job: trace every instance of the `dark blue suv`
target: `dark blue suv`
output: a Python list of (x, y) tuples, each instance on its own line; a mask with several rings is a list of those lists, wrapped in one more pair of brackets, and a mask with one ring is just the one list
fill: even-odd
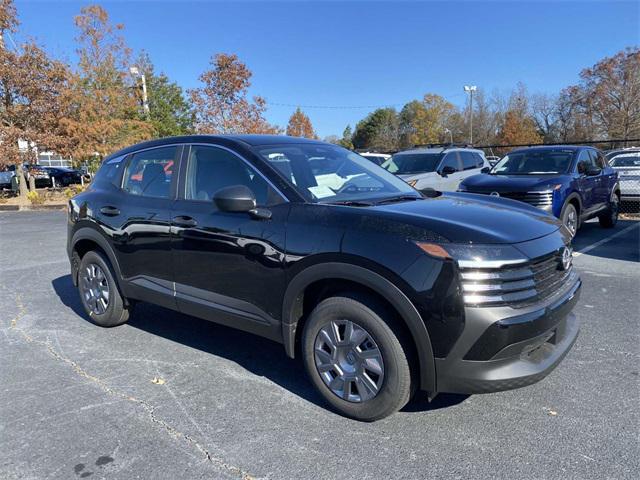
[(601, 152), (592, 147), (574, 146), (541, 146), (516, 149), (503, 158), (488, 172), (467, 178), (459, 186), (459, 191), (504, 197), (525, 202), (550, 213), (560, 219), (573, 236), (583, 221), (597, 216), (602, 227), (612, 228), (617, 222), (620, 190), (617, 172), (609, 166)]

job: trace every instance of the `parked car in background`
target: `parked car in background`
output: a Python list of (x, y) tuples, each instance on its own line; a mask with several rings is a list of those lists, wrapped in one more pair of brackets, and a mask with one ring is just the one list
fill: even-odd
[(573, 237), (583, 221), (598, 216), (601, 227), (612, 228), (617, 222), (621, 192), (617, 172), (609, 166), (602, 153), (595, 148), (580, 146), (540, 146), (514, 150), (504, 157), (489, 172), (467, 178), (460, 184), (459, 191), (505, 197), (528, 203), (559, 218)]
[(2, 171), (4, 172), (0, 172), (0, 191), (5, 190), (11, 190), (12, 188), (12, 179), (15, 175), (15, 173), (11, 171)]
[(60, 187), (65, 187), (72, 184), (81, 184), (83, 175), (81, 171), (63, 167), (43, 167), (49, 174), (51, 181), (49, 186), (53, 186), (55, 180), (55, 186)]
[(381, 166), (387, 170), (397, 175), (417, 190), (433, 189), (439, 191), (456, 191), (460, 182), (466, 178), (480, 173), (483, 168), (491, 168), (481, 150), (463, 147), (445, 147), (431, 148), (416, 148), (396, 153)]
[(376, 164), (376, 165), (380, 166), (390, 158), (391, 158), (391, 155), (387, 154), (378, 153), (372, 152), (363, 152), (358, 154), (360, 154), (360, 155)]
[[(69, 200), (67, 246), (72, 278), (89, 319), (106, 328), (125, 323), (136, 301), (146, 301), (282, 342), (288, 356), (301, 355), (309, 380), (329, 405), (343, 415), (370, 422), (402, 409), (416, 390), (427, 391), (432, 398), (440, 392), (484, 393), (521, 387), (541, 380), (560, 363), (577, 338), (580, 323), (571, 311), (580, 296), (581, 282), (572, 265), (571, 239), (561, 223), (531, 206), (506, 199), (450, 193), (427, 199), (398, 178), (345, 148), (313, 140), (275, 135), (195, 136), (160, 139), (129, 147), (106, 158), (87, 191)], [(176, 163), (169, 175), (165, 167), (170, 162)]]
[(634, 147), (610, 152), (606, 155), (609, 165), (618, 172), (619, 176), (621, 197), (621, 201), (636, 202), (640, 202), (640, 148)]
[(48, 170), (44, 167), (34, 164), (28, 164), (25, 169), (25, 173), (27, 181), (30, 181), (30, 178), (34, 178), (36, 188), (43, 188), (51, 186), (51, 179)]

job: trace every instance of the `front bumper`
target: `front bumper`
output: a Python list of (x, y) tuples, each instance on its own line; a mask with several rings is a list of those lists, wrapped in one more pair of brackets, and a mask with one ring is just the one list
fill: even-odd
[(536, 305), (525, 309), (501, 308), (465, 308), (466, 325), (464, 331), (447, 357), (443, 359), (436, 359), (437, 392), (472, 394), (493, 392), (523, 387), (538, 382), (551, 372), (562, 360), (576, 341), (579, 330), (579, 321), (571, 311), (579, 298), (581, 283), (579, 279), (543, 305)]

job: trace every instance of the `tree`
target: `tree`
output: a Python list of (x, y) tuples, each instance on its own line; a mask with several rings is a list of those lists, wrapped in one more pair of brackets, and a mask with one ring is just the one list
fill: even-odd
[(400, 145), (404, 147), (408, 147), (419, 144), (424, 144), (441, 142), (446, 141), (445, 129), (448, 118), (455, 112), (455, 107), (441, 96), (433, 94), (425, 94), (421, 102), (415, 100), (405, 105), (400, 113), (399, 119), (400, 129)]
[(568, 89), (572, 94), (573, 99), (581, 114), (591, 118), (597, 133), (602, 137), (627, 139), (640, 136), (640, 48), (634, 47), (622, 51), (611, 57), (607, 57), (597, 63), (593, 67), (585, 69), (580, 74), (581, 80), (579, 84)]
[(543, 138), (545, 143), (551, 143), (555, 141), (559, 141), (558, 128), (558, 97), (547, 94), (537, 94), (532, 96), (531, 107), (532, 115), (538, 131)]
[(541, 142), (542, 138), (538, 132), (534, 121), (531, 117), (524, 115), (518, 110), (510, 110), (506, 112), (504, 123), (498, 135), (498, 141), (502, 144), (508, 145), (529, 144), (536, 144)]
[[(63, 63), (49, 58), (45, 52), (34, 43), (30, 42), (20, 46), (16, 51), (10, 51), (0, 42), (0, 158), (2, 162), (16, 164), (16, 174), (20, 182), (20, 196), (26, 196), (27, 186), (23, 180), (22, 162), (34, 160), (38, 149), (64, 150), (67, 140), (61, 129), (61, 122), (65, 112), (64, 96), (68, 85), (69, 71)], [(4, 1), (0, 6), (0, 36), (4, 35), (5, 31), (13, 29), (18, 25), (12, 2)], [(23, 151), (19, 146), (19, 141), (25, 146)]]
[(353, 140), (353, 133), (351, 128), (348, 124), (344, 129), (342, 138), (340, 139), (338, 143), (345, 148), (352, 150), (354, 149)]
[(252, 73), (242, 61), (234, 54), (219, 53), (212, 57), (210, 61), (211, 68), (202, 73), (198, 78), (205, 86), (187, 91), (194, 105), (196, 130), (201, 133), (225, 134), (230, 133), (280, 133), (280, 129), (269, 124), (263, 116), (266, 110), (266, 101), (261, 97), (255, 95), (251, 101), (247, 99)]
[(398, 149), (399, 125), (398, 116), (396, 110), (392, 108), (382, 108), (374, 111), (358, 123), (354, 132), (352, 141), (355, 148), (380, 151), (392, 151)]
[(294, 113), (290, 117), (286, 130), (286, 134), (290, 136), (303, 137), (313, 139), (317, 138), (310, 120), (308, 116), (298, 107)]
[(141, 74), (144, 74), (147, 85), (149, 112), (149, 120), (153, 126), (155, 138), (188, 134), (193, 131), (193, 113), (191, 103), (184, 97), (182, 88), (176, 83), (171, 81), (164, 73), (157, 74), (149, 56), (146, 52), (142, 52), (135, 63)]
[(130, 62), (130, 51), (119, 32), (123, 29), (123, 25), (111, 25), (107, 12), (101, 6), (93, 5), (81, 9), (81, 14), (75, 17), (75, 23), (80, 32), (76, 40), (80, 45), (77, 51), (79, 58), (79, 69), (73, 80), (70, 97), (72, 108), (72, 115), (66, 122), (66, 130), (74, 145), (72, 151), (78, 157), (104, 156), (113, 151), (136, 142), (150, 138), (153, 134), (153, 127), (150, 123), (140, 118), (134, 87), (128, 73)]

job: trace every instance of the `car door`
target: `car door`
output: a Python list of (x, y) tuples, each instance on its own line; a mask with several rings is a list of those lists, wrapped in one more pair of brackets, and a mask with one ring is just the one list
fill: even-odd
[[(178, 198), (174, 206), (172, 222), (172, 250), (177, 306), (183, 312), (276, 339), (281, 335), (279, 321), (285, 285), (284, 262), (285, 223), (289, 208), (286, 198), (260, 173), (247, 161), (233, 151), (221, 146), (205, 145), (193, 145), (185, 152)], [(250, 188), (256, 197), (258, 206), (264, 206), (271, 211), (271, 219), (257, 219), (245, 212), (225, 212), (218, 209), (213, 200), (214, 194), (221, 188), (242, 184)]]
[(575, 168), (576, 172), (579, 176), (577, 182), (582, 200), (582, 212), (583, 216), (589, 214), (598, 208), (597, 193), (596, 194), (597, 183), (597, 176), (592, 176), (586, 175), (589, 169), (595, 166), (595, 162), (588, 149), (584, 149), (579, 152)]
[(600, 174), (596, 176), (595, 199), (599, 209), (603, 209), (607, 207), (611, 192), (615, 183), (615, 172), (607, 165), (601, 152), (594, 149), (589, 151), (593, 162), (597, 167), (601, 169)]
[(474, 175), (481, 173), (481, 169), (484, 165), (484, 160), (477, 154), (473, 152), (467, 151), (460, 151), (459, 153), (461, 158), (462, 164), (461, 180), (463, 180)]
[[(437, 170), (439, 174), (438, 185), (438, 190), (443, 191), (456, 191), (463, 177), (462, 166), (458, 152), (449, 152), (443, 157)], [(446, 176), (442, 174), (443, 168), (448, 166), (455, 169), (455, 173), (446, 174)]]
[(115, 193), (100, 198), (96, 213), (100, 222), (111, 237), (123, 278), (137, 298), (173, 308), (175, 304), (173, 297), (173, 281), (170, 263), (171, 250), (170, 245), (170, 229), (171, 209), (175, 193), (177, 177), (172, 166), (177, 159), (181, 150), (182, 146), (163, 146), (134, 153), (127, 158), (120, 189)]

